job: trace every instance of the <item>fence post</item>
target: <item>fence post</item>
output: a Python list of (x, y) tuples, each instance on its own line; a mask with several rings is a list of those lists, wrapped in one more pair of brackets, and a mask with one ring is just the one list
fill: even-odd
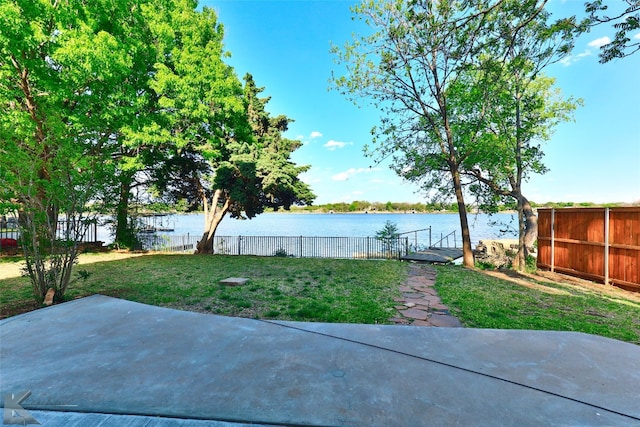
[(609, 254), (610, 248), (609, 243), (610, 223), (609, 225), (610, 219), (610, 212), (608, 207), (605, 208), (604, 223), (604, 237), (605, 241), (604, 260), (604, 284), (607, 285), (609, 284)]
[(238, 236), (238, 255), (241, 255), (241, 246), (242, 236)]
[(299, 243), (300, 241), (299, 249), (300, 247), (300, 258), (304, 257), (303, 256), (303, 236), (300, 236)]
[(432, 246), (432, 232), (431, 227), (430, 225), (428, 229), (429, 233), (429, 248), (433, 247)]
[(551, 228), (550, 232), (551, 242), (551, 251), (550, 262), (551, 272), (554, 272), (554, 265), (555, 247), (555, 243), (554, 239), (555, 235), (555, 208), (551, 208)]

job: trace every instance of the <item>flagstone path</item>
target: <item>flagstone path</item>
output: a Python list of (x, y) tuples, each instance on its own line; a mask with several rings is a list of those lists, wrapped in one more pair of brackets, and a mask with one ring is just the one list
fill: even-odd
[(404, 285), (400, 286), (402, 296), (394, 299), (398, 304), (395, 309), (399, 311), (396, 316), (389, 319), (393, 323), (401, 325), (424, 326), (451, 327), (462, 327), (460, 321), (449, 313), (449, 308), (443, 304), (434, 287), (436, 276), (436, 270), (429, 264), (411, 263), (409, 269), (409, 273), (407, 281)]

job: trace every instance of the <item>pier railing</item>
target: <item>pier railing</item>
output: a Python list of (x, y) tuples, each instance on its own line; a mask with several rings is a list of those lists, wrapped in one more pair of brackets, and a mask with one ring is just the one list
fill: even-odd
[(441, 238), (434, 244), (429, 246), (431, 248), (457, 248), (456, 232), (455, 230), (446, 235), (441, 234)]

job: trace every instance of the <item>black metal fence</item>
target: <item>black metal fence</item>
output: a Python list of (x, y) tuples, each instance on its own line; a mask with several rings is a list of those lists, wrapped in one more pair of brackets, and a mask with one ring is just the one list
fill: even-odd
[[(320, 237), (298, 236), (214, 236), (214, 253), (230, 255), (285, 256), (304, 258), (332, 258), (355, 259), (397, 259), (409, 253), (410, 247), (408, 237), (401, 237), (393, 239), (379, 239), (375, 237)], [(200, 236), (184, 236), (154, 235), (145, 237), (144, 247), (150, 251), (179, 252), (194, 251)]]
[(201, 236), (189, 235), (175, 235), (153, 234), (143, 234), (138, 236), (142, 244), (142, 248), (149, 251), (168, 252), (191, 252), (195, 251), (197, 242), (200, 240)]
[[(77, 241), (83, 243), (97, 243), (97, 238), (98, 226), (96, 221), (83, 221), (80, 223), (76, 223), (69, 221), (59, 220), (56, 229), (56, 238), (62, 240), (66, 240), (70, 238), (77, 238)], [(20, 244), (21, 231), (15, 218), (11, 218), (7, 220), (0, 221), (0, 250), (9, 248), (13, 248)], [(69, 226), (72, 229), (68, 230)]]
[(19, 244), (20, 233), (16, 222), (8, 222), (5, 220), (0, 220), (0, 251), (16, 249)]

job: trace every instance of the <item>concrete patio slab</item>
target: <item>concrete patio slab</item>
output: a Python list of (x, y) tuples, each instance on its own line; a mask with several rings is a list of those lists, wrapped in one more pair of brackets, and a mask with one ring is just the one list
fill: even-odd
[[(633, 426), (640, 425), (640, 346), (578, 333), (281, 322), (222, 317), (161, 308), (102, 296), (93, 296), (0, 321), (0, 394), (30, 390), (32, 394), (22, 405), (44, 425), (81, 425), (92, 416), (105, 425), (187, 425), (225, 427), (229, 425), (345, 426), (496, 425)], [(148, 420), (166, 420), (165, 424)]]

